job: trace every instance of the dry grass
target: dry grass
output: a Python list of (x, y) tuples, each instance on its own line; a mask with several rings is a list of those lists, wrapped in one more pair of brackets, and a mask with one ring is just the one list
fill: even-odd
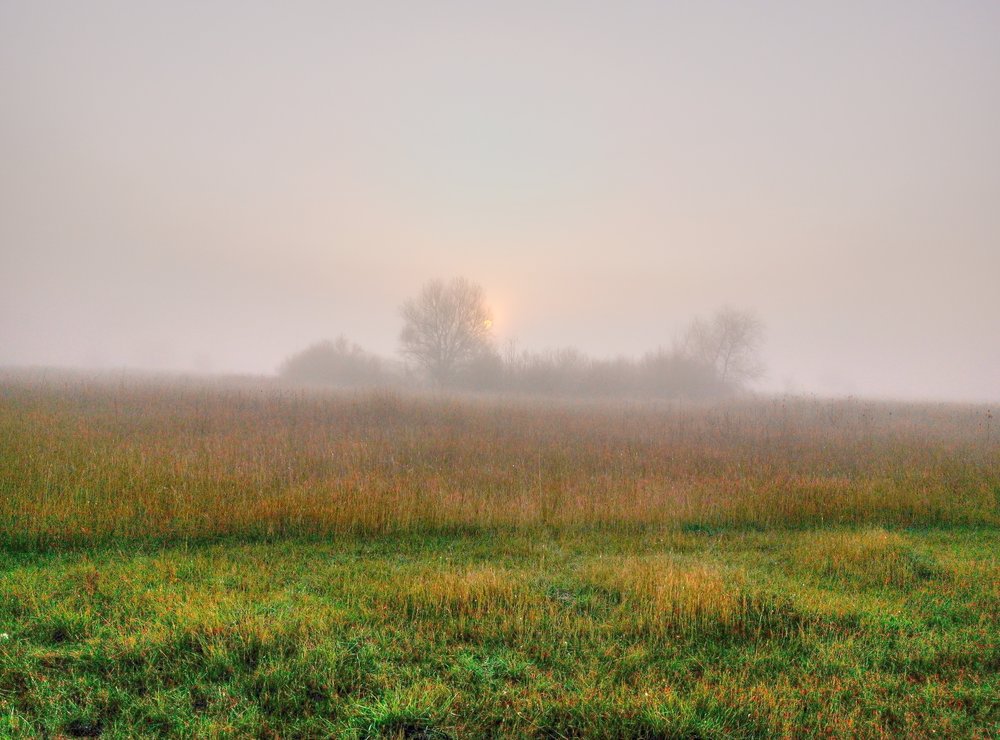
[(417, 618), (480, 619), (491, 614), (502, 613), (508, 620), (524, 613), (530, 605), (536, 605), (538, 600), (534, 598), (519, 574), (508, 570), (487, 565), (455, 571), (449, 570), (424, 573), (408, 582), (401, 590), (401, 598), (409, 617)]
[(619, 621), (630, 626), (630, 631), (645, 636), (666, 636), (678, 634), (769, 634), (795, 628), (800, 620), (789, 604), (775, 596), (753, 592), (743, 575), (737, 572), (727, 572), (716, 566), (698, 562), (681, 563), (671, 556), (631, 557), (591, 565), (583, 575), (585, 581), (619, 596)]
[(933, 559), (917, 551), (903, 535), (877, 528), (857, 531), (819, 532), (796, 553), (797, 560), (806, 567), (828, 578), (856, 581), (871, 586), (910, 587), (927, 579), (943, 575), (942, 570)]
[(663, 525), (780, 527), (834, 524), (907, 525), (997, 524), (1000, 519), (1000, 435), (989, 436), (985, 409), (976, 407), (767, 400), (714, 405), (674, 404), (582, 404), (395, 396), (390, 394), (335, 395), (259, 387), (145, 382), (106, 383), (80, 380), (43, 383), (10, 376), (0, 381), (0, 541), (9, 546), (32, 547), (126, 539), (160, 539), (439, 531), (533, 527), (631, 529)]

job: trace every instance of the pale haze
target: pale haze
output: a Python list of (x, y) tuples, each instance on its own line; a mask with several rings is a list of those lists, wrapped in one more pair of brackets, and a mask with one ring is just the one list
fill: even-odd
[(595, 356), (636, 355), (670, 343), (691, 319), (727, 305), (755, 312), (767, 326), (762, 391), (1000, 401), (1000, 2), (690, 3), (647, 2), (367, 3), (0, 2), (0, 366), (163, 369), (182, 372), (272, 373), (286, 356), (320, 339), (343, 335), (387, 357), (398, 351), (399, 305), (429, 279), (462, 275), (481, 284), (494, 311), (496, 337), (535, 350), (573, 345)]

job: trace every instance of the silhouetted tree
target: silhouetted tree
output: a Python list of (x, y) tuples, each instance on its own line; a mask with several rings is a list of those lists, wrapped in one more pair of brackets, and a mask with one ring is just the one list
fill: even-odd
[(763, 366), (759, 354), (764, 335), (764, 325), (754, 313), (724, 307), (709, 320), (697, 319), (690, 326), (681, 343), (681, 352), (692, 359), (714, 369), (719, 381), (726, 385), (737, 386), (758, 378), (763, 374)]
[(457, 278), (447, 283), (441, 280), (434, 280), (426, 284), (417, 296), (404, 302), (400, 309), (404, 324), (400, 337), (402, 354), (414, 360), (425, 370), (436, 385), (445, 386), (452, 382), (457, 372), (471, 364), (475, 359), (492, 352), (492, 314), (485, 302), (481, 287), (463, 278)]

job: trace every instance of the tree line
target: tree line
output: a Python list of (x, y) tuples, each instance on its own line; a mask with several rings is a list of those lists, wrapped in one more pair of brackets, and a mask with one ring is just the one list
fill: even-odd
[(285, 360), (279, 374), (288, 381), (349, 387), (385, 385), (461, 390), (586, 397), (617, 396), (673, 398), (704, 398), (735, 394), (764, 373), (760, 355), (764, 333), (763, 324), (753, 313), (724, 307), (708, 319), (695, 319), (670, 348), (660, 348), (637, 358), (598, 359), (571, 348), (538, 352), (520, 349), (512, 339), (499, 347), (492, 332), (493, 316), (480, 286), (461, 277), (449, 281), (433, 280), (401, 305), (400, 361), (380, 357), (341, 336), (337, 340), (318, 343)]

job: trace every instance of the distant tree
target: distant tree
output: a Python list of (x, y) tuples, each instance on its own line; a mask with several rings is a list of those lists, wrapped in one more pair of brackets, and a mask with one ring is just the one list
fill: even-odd
[(670, 351), (661, 348), (653, 352), (648, 353), (640, 360), (638, 368), (640, 395), (664, 398), (708, 398), (726, 395), (730, 389), (720, 379), (714, 367), (698, 360), (677, 349)]
[(492, 314), (485, 302), (481, 287), (463, 278), (456, 278), (449, 282), (434, 280), (426, 284), (417, 296), (404, 302), (400, 309), (404, 324), (400, 337), (402, 354), (416, 361), (439, 387), (449, 385), (460, 370), (469, 366), (476, 358), (492, 353)]
[(739, 386), (762, 376), (764, 367), (759, 356), (764, 336), (764, 325), (754, 313), (726, 307), (720, 310), (708, 320), (696, 319), (688, 329), (681, 342), (681, 353), (692, 359), (714, 369), (719, 381), (729, 386)]
[(348, 341), (343, 335), (332, 341), (324, 341), (311, 346), (287, 359), (280, 368), (280, 375), (286, 379), (298, 382), (350, 386), (374, 384), (380, 381), (383, 372), (381, 360), (354, 343)]

